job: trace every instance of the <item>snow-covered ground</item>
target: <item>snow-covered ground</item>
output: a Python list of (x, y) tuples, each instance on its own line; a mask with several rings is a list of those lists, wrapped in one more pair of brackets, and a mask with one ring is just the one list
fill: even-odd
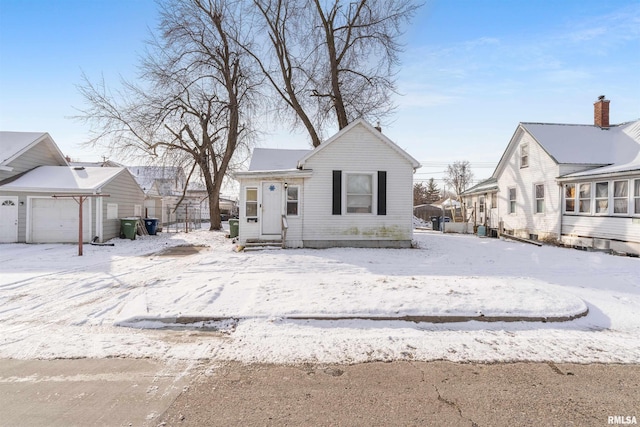
[[(202, 359), (284, 363), (306, 362), (345, 363), (379, 360), (530, 361), (640, 363), (640, 259), (461, 235), (444, 235), (426, 230), (414, 233), (419, 249), (376, 249), (276, 250), (246, 253), (235, 251), (233, 244), (220, 233), (204, 231), (139, 237), (136, 241), (115, 239), (114, 246), (85, 246), (82, 258), (74, 245), (0, 245), (0, 358), (149, 357), (163, 359)], [(563, 317), (581, 314), (588, 308), (588, 316), (565, 322), (480, 322), (437, 323), (366, 319), (410, 316)], [(173, 246), (200, 245), (175, 256), (161, 252)], [(342, 318), (333, 321), (300, 318)]]

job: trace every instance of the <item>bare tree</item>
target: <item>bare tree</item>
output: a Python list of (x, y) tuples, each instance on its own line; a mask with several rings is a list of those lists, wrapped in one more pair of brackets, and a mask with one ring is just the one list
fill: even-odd
[[(471, 183), (473, 178), (473, 174), (471, 170), (471, 166), (469, 161), (455, 161), (452, 165), (448, 165), (445, 177), (445, 183), (452, 188), (455, 193), (456, 197), (463, 207), (461, 194)], [(462, 211), (463, 218), (466, 218), (466, 213)]]
[(241, 27), (237, 2), (210, 0), (169, 0), (161, 5), (161, 17), (158, 37), (149, 42), (147, 53), (141, 63), (140, 84), (123, 82), (121, 91), (114, 94), (107, 91), (104, 82), (94, 85), (87, 78), (79, 88), (88, 105), (79, 118), (92, 124), (95, 134), (91, 143), (108, 142), (112, 150), (122, 155), (144, 154), (159, 157), (172, 164), (181, 163), (188, 165), (188, 181), (199, 174), (202, 178), (209, 196), (211, 230), (221, 228), (219, 197), (223, 181), (228, 172), (234, 168), (234, 160), (251, 142), (251, 133), (248, 126), (255, 88), (255, 83), (243, 49), (236, 44)]
[(294, 113), (298, 123), (302, 123), (308, 132), (313, 146), (321, 144), (320, 136), (328, 125), (336, 124), (340, 130), (357, 118), (376, 119), (384, 118), (393, 111), (391, 95), (395, 90), (394, 71), (399, 62), (400, 45), (398, 40), (402, 32), (402, 26), (410, 20), (419, 6), (410, 0), (362, 0), (347, 2), (340, 0), (323, 1), (319, 0), (253, 0), (262, 21), (262, 26), (255, 26), (260, 31), (266, 31), (269, 37), (268, 50), (252, 47), (251, 51), (274, 90)]

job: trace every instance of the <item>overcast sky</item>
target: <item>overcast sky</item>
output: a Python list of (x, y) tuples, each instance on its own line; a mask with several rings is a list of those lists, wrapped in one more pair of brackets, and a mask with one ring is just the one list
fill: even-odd
[[(537, 122), (593, 124), (593, 104), (600, 94), (611, 100), (611, 123), (620, 123), (640, 118), (640, 0), (538, 0), (534, 1), (462, 0), (426, 1), (404, 35), (405, 50), (398, 76), (398, 111), (383, 126), (384, 133), (425, 165), (416, 175), (416, 179), (441, 178), (445, 165), (457, 160), (470, 160), (477, 178), (489, 177), (519, 122)], [(101, 152), (83, 149), (78, 145), (88, 139), (88, 128), (71, 118), (84, 103), (76, 88), (84, 71), (94, 82), (103, 77), (107, 84), (116, 87), (120, 76), (135, 78), (137, 60), (151, 29), (156, 28), (156, 4), (151, 0), (0, 0), (0, 130), (49, 132), (64, 153), (77, 160), (92, 161), (100, 159)], [(274, 148), (309, 148), (305, 134), (276, 133), (260, 142), (260, 146)]]

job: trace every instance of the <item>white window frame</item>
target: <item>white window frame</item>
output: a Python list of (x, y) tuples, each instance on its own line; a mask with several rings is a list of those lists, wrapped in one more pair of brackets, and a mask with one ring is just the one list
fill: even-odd
[[(591, 182), (576, 183), (577, 190), (576, 192), (577, 204), (576, 202), (577, 209), (577, 213), (586, 215), (590, 215), (592, 211), (592, 200), (593, 186)], [(588, 193), (587, 197), (582, 197), (582, 186), (588, 186)], [(583, 210), (583, 200), (586, 204), (587, 210)]]
[[(344, 179), (343, 188), (343, 210), (346, 215), (375, 215), (377, 197), (374, 196), (377, 194), (377, 182), (375, 178), (376, 173), (372, 172), (343, 172)], [(348, 204), (349, 196), (366, 196), (363, 194), (356, 194), (358, 193), (350, 194), (348, 192), (348, 188), (349, 178), (352, 176), (368, 176), (371, 181), (371, 191), (370, 198), (371, 196), (370, 211), (368, 212), (349, 212), (349, 208)]]
[(527, 168), (529, 165), (529, 145), (527, 144), (522, 144), (520, 147), (520, 168)]
[(485, 196), (479, 196), (479, 213), (484, 213), (485, 209)]
[(492, 194), (491, 192), (491, 208), (497, 208), (497, 192), (493, 192)]
[[(563, 208), (565, 213), (569, 214), (573, 214), (577, 213), (576, 198), (576, 190), (578, 187), (576, 183), (564, 183), (564, 190), (563, 194), (564, 200)], [(573, 209), (569, 210), (567, 207), (567, 204), (570, 200), (573, 204)], [(573, 195), (569, 196), (566, 191), (571, 187)]]
[(114, 203), (108, 203), (107, 206), (107, 210), (106, 219), (110, 220), (111, 219), (118, 219), (118, 204)]
[[(287, 185), (285, 197), (285, 210), (286, 216), (291, 217), (296, 217), (300, 215), (300, 185)], [(289, 190), (295, 188), (297, 191), (297, 195), (296, 199), (289, 199)], [(290, 202), (291, 204), (295, 203), (296, 207), (296, 214), (289, 214), (289, 206)]]
[[(536, 214), (545, 214), (545, 189), (544, 184), (540, 183), (536, 183), (538, 184), (534, 184), (534, 212)], [(542, 188), (542, 197), (538, 197), (538, 188)], [(541, 201), (541, 206), (540, 204)]]
[[(244, 208), (245, 218), (248, 219), (257, 220), (259, 213), (258, 205), (259, 199), (259, 194), (257, 186), (246, 186), (245, 189)], [(255, 215), (248, 215), (248, 208), (249, 204), (255, 205)], [(255, 191), (255, 200), (249, 200), (249, 191), (251, 190)]]
[[(617, 180), (612, 182), (612, 214), (615, 215), (628, 216), (629, 214), (629, 180)], [(616, 184), (625, 184), (626, 194), (623, 196), (616, 196)], [(624, 207), (624, 212), (616, 212), (616, 202), (621, 200), (625, 202)]]
[(640, 178), (632, 180), (634, 186), (633, 205), (633, 214), (637, 216), (640, 216)]
[[(517, 192), (516, 187), (509, 187), (508, 190), (508, 213), (511, 214), (515, 214), (516, 212), (517, 200)], [(511, 197), (511, 190), (513, 190), (513, 200)]]
[[(608, 181), (601, 181), (595, 183), (594, 202), (595, 200), (594, 211), (594, 215), (608, 215), (609, 213), (610, 205), (609, 201), (610, 195), (610, 186)], [(605, 197), (598, 197), (598, 186), (602, 184), (606, 184), (607, 188), (607, 193)], [(600, 211), (599, 202), (606, 202), (606, 211)]]

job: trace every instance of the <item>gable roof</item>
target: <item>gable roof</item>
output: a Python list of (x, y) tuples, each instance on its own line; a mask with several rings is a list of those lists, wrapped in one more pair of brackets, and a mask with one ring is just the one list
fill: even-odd
[(2, 191), (49, 192), (76, 192), (83, 193), (96, 191), (111, 181), (118, 175), (126, 171), (126, 168), (106, 167), (80, 167), (58, 166), (39, 166), (8, 183), (0, 186)]
[(57, 156), (61, 164), (66, 165), (67, 161), (49, 134), (45, 132), (22, 132), (0, 131), (0, 166), (4, 166), (11, 162), (37, 144), (44, 141), (50, 149), (54, 156)]
[(567, 178), (591, 176), (596, 176), (608, 174), (616, 174), (630, 172), (636, 172), (640, 171), (640, 120), (621, 125), (620, 126), (622, 131), (630, 138), (636, 142), (636, 148), (635, 153), (631, 149), (628, 157), (624, 160), (610, 165), (573, 173), (566, 175), (561, 178)]
[(627, 161), (639, 153), (640, 145), (624, 131), (626, 125), (615, 125), (608, 128), (602, 128), (592, 125), (544, 124), (538, 123), (520, 123), (558, 164), (612, 164)]
[(303, 167), (307, 160), (321, 151), (325, 149), (356, 126), (362, 126), (374, 136), (390, 147), (409, 162), (414, 169), (421, 167), (420, 163), (392, 141), (381, 132), (372, 126), (362, 118), (361, 118), (354, 121), (317, 147), (298, 161), (298, 167)]
[(248, 171), (278, 171), (293, 170), (297, 169), (299, 160), (309, 154), (312, 150), (273, 149), (264, 148), (255, 148), (253, 151)]
[[(615, 125), (605, 128), (593, 125), (534, 123), (523, 122), (518, 125), (492, 176), (493, 178), (497, 177), (513, 152), (523, 132), (528, 133), (552, 159), (557, 164), (591, 165), (593, 169), (608, 166), (614, 166), (626, 164), (640, 155), (640, 120), (632, 122)], [(588, 170), (583, 172), (588, 175)]]
[(489, 192), (494, 192), (498, 190), (498, 183), (497, 179), (492, 177), (486, 180), (482, 181), (474, 186), (462, 192), (461, 195), (466, 195), (481, 194)]

